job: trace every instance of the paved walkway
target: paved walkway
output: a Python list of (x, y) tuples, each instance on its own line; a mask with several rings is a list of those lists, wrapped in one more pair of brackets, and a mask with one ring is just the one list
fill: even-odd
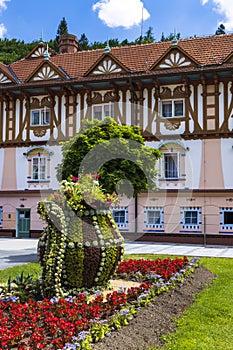
[[(233, 258), (233, 247), (221, 246), (208, 246), (180, 244), (159, 243), (134, 242), (125, 242), (125, 254), (140, 254), (144, 253), (151, 254), (161, 254), (180, 256), (185, 256), (214, 257)], [(24, 239), (0, 238), (0, 270), (11, 267), (34, 261), (37, 261), (37, 239)]]

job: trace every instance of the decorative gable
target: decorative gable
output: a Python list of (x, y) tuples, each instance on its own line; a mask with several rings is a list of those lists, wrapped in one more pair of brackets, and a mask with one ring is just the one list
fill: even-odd
[(223, 62), (226, 63), (224, 62), (232, 63), (233, 61), (233, 52), (231, 52), (230, 55), (229, 55), (225, 58)]
[(54, 55), (54, 51), (52, 49), (45, 47), (47, 46), (43, 43), (41, 43), (37, 45), (26, 57), (27, 59), (29, 58), (33, 58), (44, 57), (47, 50), (48, 50), (48, 52), (50, 56)]
[(158, 69), (165, 69), (181, 67), (188, 67), (198, 63), (191, 58), (182, 50), (177, 48), (176, 49), (172, 48), (174, 49), (169, 49), (169, 51), (157, 62), (152, 66), (151, 70)]
[(4, 73), (0, 72), (0, 84), (7, 83), (11, 83), (12, 82)]
[(39, 65), (26, 80), (28, 82), (49, 80), (58, 79), (65, 79), (67, 78), (65, 74), (57, 67), (52, 63), (51, 62), (46, 60), (47, 61), (42, 61)]
[(14, 78), (12, 77), (10, 73), (8, 75), (7, 70), (8, 70), (6, 66), (3, 64), (1, 64), (0, 67), (0, 84), (10, 83), (14, 83), (16, 82)]
[(126, 72), (127, 70), (116, 58), (109, 54), (107, 56), (105, 53), (104, 57), (102, 57), (89, 69), (85, 75), (99, 75), (106, 74), (119, 73)]

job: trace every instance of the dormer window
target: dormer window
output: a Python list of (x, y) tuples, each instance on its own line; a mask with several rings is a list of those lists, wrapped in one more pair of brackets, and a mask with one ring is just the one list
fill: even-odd
[(161, 103), (161, 116), (165, 118), (179, 117), (183, 117), (184, 115), (184, 100), (182, 99), (174, 99), (170, 100), (163, 100)]
[(50, 124), (50, 109), (46, 108), (42, 108), (44, 109), (39, 109), (31, 110), (31, 120), (30, 122), (31, 126), (45, 126)]

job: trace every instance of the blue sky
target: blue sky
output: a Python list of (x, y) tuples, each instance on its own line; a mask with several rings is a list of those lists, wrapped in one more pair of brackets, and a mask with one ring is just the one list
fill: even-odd
[[(78, 39), (82, 33), (85, 33), (90, 42), (99, 41), (103, 41), (113, 38), (134, 40), (140, 36), (142, 30), (144, 35), (149, 26), (153, 28), (153, 33), (156, 40), (160, 40), (162, 32), (167, 35), (175, 31), (181, 33), (181, 37), (185, 38), (196, 35), (198, 36), (214, 34), (219, 24), (224, 23), (226, 27), (226, 32), (230, 33), (233, 32), (233, 11), (232, 0), (98, 0), (42, 0), (38, 1), (22, 0), (0, 0), (0, 38), (19, 39), (29, 42), (40, 39), (42, 32), (44, 41), (55, 38), (58, 26), (63, 16), (67, 19), (69, 33), (77, 35)], [(143, 26), (141, 25), (142, 13), (143, 15)]]

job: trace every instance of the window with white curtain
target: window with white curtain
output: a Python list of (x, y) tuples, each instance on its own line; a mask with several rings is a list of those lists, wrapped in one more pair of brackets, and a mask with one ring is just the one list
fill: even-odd
[(31, 118), (30, 122), (31, 126), (45, 126), (50, 124), (50, 110), (47, 108), (42, 108), (44, 109), (39, 109), (31, 110)]
[(92, 118), (94, 119), (103, 120), (105, 116), (106, 117), (114, 117), (114, 110), (112, 102), (107, 104), (103, 104), (93, 105), (92, 110)]
[(161, 116), (166, 118), (179, 117), (183, 117), (184, 115), (184, 100), (182, 99), (174, 99), (170, 100), (162, 100), (161, 102), (161, 106), (160, 110)]
[(46, 158), (44, 157), (38, 156), (32, 158), (32, 180), (36, 180), (41, 181), (46, 180)]
[(163, 161), (164, 165), (164, 178), (167, 179), (178, 179), (179, 177), (179, 154), (177, 153), (164, 153), (164, 157)]

